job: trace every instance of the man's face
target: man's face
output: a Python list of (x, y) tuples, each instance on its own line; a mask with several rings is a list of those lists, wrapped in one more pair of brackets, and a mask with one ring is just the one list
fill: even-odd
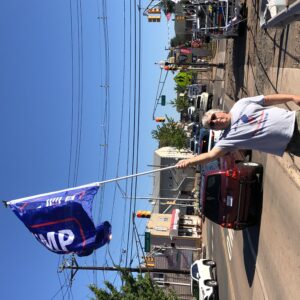
[(229, 113), (221, 112), (216, 112), (211, 115), (210, 128), (214, 130), (223, 130), (230, 126), (230, 122), (231, 120), (230, 115)]

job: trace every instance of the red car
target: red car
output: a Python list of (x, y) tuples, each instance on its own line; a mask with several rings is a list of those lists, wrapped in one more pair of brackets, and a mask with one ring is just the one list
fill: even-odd
[(257, 217), (257, 210), (261, 198), (262, 178), (263, 168), (260, 164), (241, 160), (242, 156), (238, 153), (234, 152), (206, 165), (202, 170), (200, 205), (202, 205), (202, 215), (225, 228), (230, 228), (238, 230), (254, 224)]

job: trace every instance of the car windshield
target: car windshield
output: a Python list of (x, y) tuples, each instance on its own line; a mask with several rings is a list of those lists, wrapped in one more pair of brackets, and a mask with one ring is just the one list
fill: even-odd
[(219, 164), (219, 160), (215, 160), (213, 161), (201, 166), (201, 174), (200, 191), (200, 199), (199, 204), (200, 202), (200, 209), (202, 213), (203, 204), (205, 189), (205, 176), (206, 172), (214, 170), (219, 170), (220, 168)]
[(192, 273), (191, 271), (192, 274), (191, 274), (194, 279), (200, 278), (199, 277), (199, 270), (197, 264), (194, 264), (192, 267), (192, 271), (191, 269)]
[(209, 219), (214, 222), (218, 222), (219, 208), (219, 200), (221, 185), (221, 176), (219, 175), (212, 175), (207, 177), (206, 187), (205, 194), (204, 215)]

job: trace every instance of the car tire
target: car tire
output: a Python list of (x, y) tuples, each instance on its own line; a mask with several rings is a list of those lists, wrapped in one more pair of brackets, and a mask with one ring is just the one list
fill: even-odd
[(207, 286), (212, 287), (217, 287), (218, 286), (218, 282), (215, 280), (207, 280), (203, 283)]
[(203, 264), (209, 266), (213, 267), (217, 265), (216, 264), (213, 260), (207, 260), (203, 261)]

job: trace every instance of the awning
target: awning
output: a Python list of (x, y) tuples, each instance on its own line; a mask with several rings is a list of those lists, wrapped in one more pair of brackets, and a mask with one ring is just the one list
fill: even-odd
[(178, 209), (173, 209), (172, 214), (170, 225), (170, 232), (169, 234), (171, 239), (176, 236), (178, 236), (179, 221), (180, 215), (180, 210)]

